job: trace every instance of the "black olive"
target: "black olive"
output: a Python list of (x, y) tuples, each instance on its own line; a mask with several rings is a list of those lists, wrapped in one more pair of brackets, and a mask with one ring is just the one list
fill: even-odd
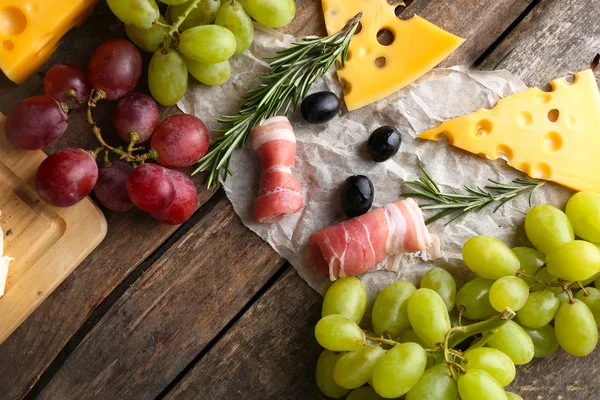
[(372, 156), (375, 161), (380, 162), (386, 161), (395, 155), (399, 150), (401, 143), (401, 135), (397, 128), (390, 126), (382, 126), (374, 131), (371, 135), (367, 143), (367, 152)]
[(335, 117), (339, 111), (340, 107), (340, 100), (335, 94), (329, 91), (322, 91), (311, 94), (302, 101), (301, 108), (301, 112), (304, 119), (311, 124), (321, 124), (329, 121)]
[(372, 205), (374, 197), (374, 187), (370, 179), (362, 175), (357, 175), (348, 177), (341, 188), (341, 197), (340, 202), (342, 210), (347, 217), (355, 217), (368, 212)]

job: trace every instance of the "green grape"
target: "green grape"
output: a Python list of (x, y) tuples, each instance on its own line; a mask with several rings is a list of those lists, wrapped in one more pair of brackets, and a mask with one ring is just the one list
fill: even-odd
[(524, 399), (520, 396), (514, 393), (510, 392), (506, 392), (507, 398), (509, 400), (522, 400)]
[(501, 351), (493, 348), (480, 347), (471, 349), (465, 352), (462, 356), (468, 361), (462, 365), (467, 370), (475, 369), (484, 371), (491, 375), (503, 387), (508, 385), (514, 380), (516, 373), (516, 369), (512, 360), (505, 354)]
[(562, 292), (556, 295), (555, 295), (559, 301), (560, 304), (565, 303), (570, 301), (570, 298), (567, 292), (565, 291), (560, 291)]
[(428, 346), (434, 346), (438, 343), (443, 342), (445, 335), (451, 327), (449, 316), (444, 302), (438, 293), (433, 290), (425, 288), (421, 288), (411, 295), (407, 303), (407, 307), (408, 317), (414, 331)]
[[(160, 45), (164, 40), (169, 28), (157, 24), (148, 29), (141, 29), (131, 25), (125, 25), (125, 30), (128, 37), (134, 44), (143, 50), (152, 53), (156, 52), (160, 47)], [(167, 22), (165, 18), (161, 14), (159, 21), (166, 24)]]
[(534, 358), (541, 358), (549, 356), (553, 354), (557, 351), (559, 346), (554, 329), (551, 325), (547, 325), (536, 329), (525, 327), (521, 327), (525, 330), (532, 340), (535, 349)]
[[(580, 284), (585, 287), (586, 286), (590, 285), (592, 283), (597, 279), (600, 274), (597, 274), (585, 280), (579, 281)], [(599, 246), (595, 244), (596, 248), (597, 247)]]
[(569, 219), (576, 235), (585, 240), (592, 242), (600, 242), (600, 193), (585, 191), (577, 193), (570, 198), (566, 206), (565, 212)]
[(461, 316), (459, 324), (459, 313), (457, 309), (453, 309), (449, 314), (450, 319), (452, 328), (453, 327), (458, 326), (463, 326), (468, 325), (472, 323), (473, 322), (463, 316)]
[(535, 352), (533, 342), (529, 335), (523, 330), (523, 328), (513, 321), (509, 320), (493, 334), (487, 344), (490, 347), (501, 351), (511, 358), (514, 364), (519, 365), (526, 364), (532, 360)]
[(600, 276), (598, 277), (594, 280), (594, 287), (598, 289), (600, 289)]
[(333, 351), (352, 351), (360, 349), (365, 344), (365, 335), (361, 328), (352, 320), (345, 316), (333, 314), (323, 317), (318, 322), (315, 328), (315, 335), (319, 344), (326, 349)]
[(220, 86), (229, 80), (231, 72), (231, 68), (229, 60), (226, 60), (222, 62), (213, 64), (205, 64), (184, 56), (188, 70), (193, 77), (203, 84), (210, 86)]
[(451, 376), (447, 365), (443, 364), (440, 364), (427, 369), (423, 374), (417, 383), (407, 394), (405, 398), (407, 400), (459, 400), (458, 391), (456, 383)]
[(600, 290), (592, 287), (585, 288), (587, 294), (582, 290), (577, 293), (574, 297), (585, 303), (593, 314), (597, 324), (600, 325)]
[(272, 28), (280, 28), (290, 23), (295, 16), (296, 8), (294, 0), (243, 0), (244, 7), (250, 16), (264, 26)]
[[(372, 387), (368, 386), (364, 386), (354, 390), (346, 397), (346, 400), (385, 400), (380, 396), (378, 395)], [(229, 0), (224, 0), (227, 1)]]
[(366, 308), (367, 294), (363, 284), (357, 277), (343, 277), (334, 282), (328, 289), (325, 295), (322, 308), (322, 317), (332, 314), (338, 314), (343, 315), (353, 320), (358, 324), (360, 323)]
[(600, 249), (593, 244), (585, 241), (575, 240), (557, 247), (547, 254), (547, 264), (548, 272), (564, 280), (572, 282), (577, 281), (582, 281), (594, 276), (600, 271)]
[(466, 241), (462, 249), (463, 260), (469, 269), (480, 277), (495, 280), (505, 276), (510, 276), (515, 274), (519, 268), (520, 264), (519, 260), (509, 247), (499, 240), (495, 238), (487, 236), (475, 236)]
[(558, 284), (560, 280), (559, 278), (549, 273), (547, 268), (543, 266), (536, 274), (537, 279), (544, 283), (536, 283), (530, 287), (530, 291), (537, 291), (546, 290), (556, 294), (563, 292), (562, 288), (558, 286), (547, 286), (544, 284)]
[(555, 248), (563, 244), (574, 240), (574, 234), (572, 226), (565, 213), (553, 206), (546, 204), (533, 206), (526, 215), (525, 222), (525, 231), (528, 238), (535, 248), (545, 254), (547, 254)]
[[(533, 248), (527, 247), (516, 247), (512, 249), (512, 250), (520, 261), (520, 266), (519, 270), (524, 273), (530, 276), (534, 276), (537, 271), (544, 266), (545, 262), (545, 255), (537, 250)], [(527, 277), (521, 277), (530, 286), (536, 283), (534, 279)]]
[(413, 342), (418, 344), (425, 348), (427, 348), (426, 344), (423, 341), (415, 332), (413, 329), (408, 329), (403, 332), (398, 336), (397, 341), (401, 343)]
[(515, 276), (506, 276), (495, 281), (490, 289), (489, 296), (490, 303), (495, 310), (499, 312), (503, 311), (508, 307), (515, 311), (519, 310), (523, 307), (527, 300), (529, 295), (529, 287), (525, 281)]
[(230, 1), (223, 4), (216, 15), (215, 24), (225, 27), (233, 33), (236, 39), (237, 44), (235, 54), (240, 54), (247, 50), (252, 43), (254, 36), (254, 27), (251, 19), (246, 13), (241, 3), (234, 1)]
[(183, 4), (191, 0), (158, 0), (161, 2), (168, 5), (178, 5)]
[(507, 396), (506, 393), (502, 387), (491, 375), (484, 371), (476, 369), (467, 370), (466, 374), (462, 375), (458, 378), (458, 389), (461, 400), (507, 400)]
[(373, 329), (378, 336), (383, 336), (387, 331), (393, 338), (397, 337), (404, 331), (410, 327), (410, 323), (407, 312), (407, 303), (408, 299), (417, 289), (413, 284), (407, 281), (401, 280), (393, 283), (382, 290), (376, 297), (372, 310), (372, 321)]
[[(198, 6), (190, 12), (183, 22), (179, 27), (179, 31), (183, 32), (191, 28), (198, 26), (210, 24), (214, 21), (221, 4), (220, 0), (200, 0)], [(173, 5), (169, 7), (166, 14), (169, 20), (174, 24), (178, 18), (184, 15), (190, 4), (189, 0), (186, 3), (178, 5)]]
[(316, 368), (316, 379), (317, 385), (322, 393), (331, 398), (342, 398), (350, 391), (339, 386), (334, 382), (333, 373), (337, 361), (342, 357), (343, 353), (335, 353), (328, 350), (324, 350), (319, 357)]
[(456, 293), (456, 284), (454, 279), (449, 272), (441, 268), (435, 267), (426, 272), (423, 276), (420, 283), (420, 287), (432, 289), (438, 293), (446, 305), (448, 311), (450, 311), (454, 308)]
[(471, 320), (481, 320), (486, 319), (497, 314), (496, 310), (491, 305), (489, 301), (489, 291), (494, 281), (483, 278), (475, 278), (467, 283), (458, 290), (456, 298), (456, 305), (457, 309), (464, 309), (463, 316)]
[(544, 290), (530, 293), (525, 305), (518, 311), (516, 317), (519, 323), (530, 328), (540, 328), (550, 323), (554, 317), (559, 307), (560, 303), (559, 299), (552, 292)]
[(591, 353), (595, 348), (598, 342), (598, 328), (596, 322), (592, 313), (585, 303), (575, 298), (572, 303), (562, 303), (555, 317), (555, 321), (554, 325), (556, 338), (560, 346), (568, 353), (575, 356), (585, 356)]
[(160, 13), (157, 5), (154, 0), (107, 0), (108, 5), (115, 16), (126, 25), (133, 25), (141, 29), (149, 29), (153, 26), (153, 22), (159, 19)]
[(209, 64), (222, 62), (228, 59), (234, 54), (236, 47), (236, 41), (234, 35), (227, 29), (218, 25), (207, 25), (190, 28), (181, 34), (179, 48), (183, 55), (203, 63)]
[(367, 345), (357, 350), (344, 354), (338, 361), (334, 369), (333, 376), (335, 383), (344, 388), (349, 389), (355, 389), (367, 383), (371, 377), (376, 363), (386, 352), (381, 347), (373, 345)]
[(175, 105), (186, 93), (188, 82), (188, 72), (185, 62), (181, 56), (176, 50), (170, 49), (159, 49), (152, 57), (148, 69), (148, 82), (150, 91), (155, 100), (159, 103), (165, 106)]
[(388, 351), (377, 362), (373, 371), (372, 386), (379, 395), (385, 398), (392, 398), (401, 396), (408, 392), (418, 381), (425, 370), (427, 359), (426, 353), (422, 347), (415, 343), (403, 343), (397, 345)]

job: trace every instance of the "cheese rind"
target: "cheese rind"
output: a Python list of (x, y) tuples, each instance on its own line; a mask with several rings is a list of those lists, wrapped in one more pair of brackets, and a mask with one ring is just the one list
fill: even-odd
[(22, 83), (42, 65), (52, 54), (58, 45), (59, 41), (67, 31), (83, 22), (91, 12), (98, 0), (62, 0), (58, 2), (47, 0), (0, 0), (0, 68), (8, 78), (17, 83)]
[[(360, 22), (361, 30), (352, 39), (349, 49), (349, 58), (345, 66), (338, 70), (338, 75), (345, 87), (344, 98), (349, 111), (360, 108), (387, 97), (419, 78), (438, 64), (454, 51), (464, 40), (438, 27), (422, 18), (415, 16), (408, 20), (402, 20), (396, 17), (394, 10), (397, 4), (391, 5), (385, 0), (322, 0), (327, 32), (331, 34), (343, 28), (347, 21), (362, 11), (363, 15)], [(378, 42), (377, 35), (382, 31), (387, 31), (387, 36), (394, 36), (389, 45), (386, 41)]]
[(501, 99), (493, 109), (480, 109), (473, 113), (447, 121), (436, 127), (419, 135), (423, 139), (438, 140), (442, 134), (447, 137), (450, 144), (475, 154), (482, 155), (490, 159), (505, 158), (510, 165), (534, 178), (549, 180), (578, 191), (586, 190), (600, 192), (600, 157), (598, 157), (600, 146), (600, 93), (593, 73), (590, 69), (575, 74), (572, 84), (563, 79), (558, 79), (551, 82), (552, 91), (546, 92), (534, 87)]

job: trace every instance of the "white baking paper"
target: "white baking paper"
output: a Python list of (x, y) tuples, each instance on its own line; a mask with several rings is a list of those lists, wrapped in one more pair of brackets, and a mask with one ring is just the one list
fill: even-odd
[[(300, 275), (317, 291), (324, 294), (330, 279), (314, 274), (308, 258), (307, 244), (311, 235), (321, 228), (344, 220), (339, 205), (339, 188), (346, 177), (359, 174), (369, 176), (375, 187), (374, 207), (398, 200), (405, 180), (414, 180), (420, 177), (419, 163), (423, 164), (433, 179), (446, 189), (462, 191), (462, 185), (485, 186), (488, 179), (509, 183), (516, 178), (527, 178), (523, 174), (509, 167), (502, 160), (490, 161), (452, 147), (445, 142), (436, 142), (417, 139), (415, 135), (448, 119), (472, 112), (481, 107), (492, 107), (500, 98), (527, 88), (520, 80), (506, 71), (479, 72), (457, 67), (447, 69), (436, 69), (397, 93), (372, 105), (350, 113), (344, 110), (332, 121), (322, 125), (311, 125), (304, 122), (298, 110), (289, 114), (297, 139), (297, 159), (294, 173), (303, 189), (305, 209), (277, 223), (268, 225), (255, 223), (253, 216), (253, 203), (257, 196), (260, 171), (258, 157), (249, 146), (234, 153), (231, 164), (234, 174), (223, 183), (226, 193), (244, 224), (267, 242), (294, 266)], [(484, 234), (494, 236), (513, 246), (527, 244), (521, 223), (529, 206), (527, 195), (510, 202), (495, 213), (492, 208), (468, 216), (447, 226), (441, 220), (429, 226), (430, 231), (441, 238), (443, 257), (435, 262), (424, 262), (418, 257), (404, 256), (398, 273), (383, 271), (370, 272), (361, 277), (371, 297), (393, 280), (406, 279), (416, 284), (427, 269), (435, 265), (448, 269), (460, 283), (470, 276), (460, 257), (462, 245), (470, 236)], [(266, 64), (260, 59), (288, 45), (294, 39), (286, 34), (279, 37), (258, 31), (253, 48), (232, 60), (232, 80), (220, 87), (213, 88), (193, 83), (179, 106), (184, 112), (198, 115), (211, 129), (219, 126), (213, 118), (221, 114), (235, 114), (242, 104), (246, 90), (256, 85), (260, 74), (266, 72)], [(377, 164), (364, 151), (370, 132), (383, 125), (394, 125), (401, 131), (403, 141), (399, 152), (393, 159)], [(533, 197), (533, 203), (547, 202), (563, 207), (571, 191), (547, 182)], [(333, 73), (316, 83), (311, 91), (330, 90), (339, 94), (340, 88)]]

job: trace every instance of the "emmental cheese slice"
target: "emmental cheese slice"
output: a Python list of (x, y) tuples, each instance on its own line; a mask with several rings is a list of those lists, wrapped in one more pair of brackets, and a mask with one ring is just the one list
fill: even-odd
[(42, 65), (54, 52), (60, 39), (67, 31), (83, 22), (91, 12), (97, 0), (0, 0), (0, 68), (8, 78), (17, 83), (22, 83)]
[[(337, 72), (344, 87), (344, 97), (347, 108), (351, 111), (373, 103), (390, 95), (419, 78), (438, 64), (454, 51), (464, 40), (451, 34), (419, 17), (415, 16), (408, 20), (401, 20), (395, 14), (395, 8), (399, 4), (391, 5), (385, 0), (322, 0), (323, 9), (327, 31), (331, 34), (343, 28), (347, 21), (360, 12), (364, 12), (359, 27), (350, 44), (347, 64)], [(390, 40), (379, 42), (377, 36), (386, 33)]]
[(493, 109), (481, 109), (473, 113), (447, 121), (436, 127), (419, 135), (423, 139), (438, 140), (442, 135), (446, 136), (450, 144), (475, 154), (481, 155), (493, 160), (503, 158), (512, 166), (534, 178), (550, 180), (578, 191), (586, 190), (600, 192), (600, 93), (593, 73), (590, 69), (575, 74), (572, 84), (563, 79), (551, 81), (551, 91), (545, 92), (535, 87), (501, 99)]

